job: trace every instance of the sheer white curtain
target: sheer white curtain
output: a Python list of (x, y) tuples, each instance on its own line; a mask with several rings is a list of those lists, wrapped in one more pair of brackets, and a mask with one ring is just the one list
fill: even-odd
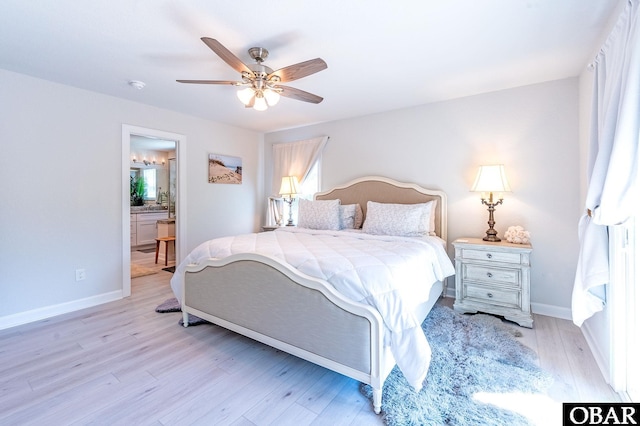
[(328, 140), (328, 135), (316, 138), (288, 143), (273, 144), (273, 162), (272, 195), (277, 196), (280, 186), (282, 177), (287, 176), (296, 176), (302, 185), (308, 173), (320, 156)]
[(594, 65), (594, 83), (589, 148), (589, 182), (586, 203), (586, 212), (580, 221), (579, 230), (581, 244), (572, 298), (572, 313), (574, 323), (579, 326), (595, 313), (603, 309), (605, 298), (604, 286), (609, 282), (609, 240), (607, 226), (623, 223), (636, 212), (639, 197), (638, 172), (638, 163), (640, 136), (640, 35), (638, 27), (638, 14), (639, 0), (629, 0), (610, 35), (596, 58)]

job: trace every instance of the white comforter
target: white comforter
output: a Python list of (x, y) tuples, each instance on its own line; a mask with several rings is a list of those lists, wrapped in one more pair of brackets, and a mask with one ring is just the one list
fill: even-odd
[(232, 254), (252, 252), (275, 257), (284, 261), (305, 274), (328, 281), (342, 294), (352, 300), (371, 305), (379, 311), (389, 332), (391, 350), (399, 367), (411, 385), (418, 390), (426, 377), (431, 357), (431, 351), (421, 327), (421, 319), (413, 315), (415, 305), (427, 299), (432, 284), (454, 274), (455, 270), (445, 251), (442, 240), (436, 237), (412, 238), (373, 235), (342, 231), (319, 231), (297, 228), (280, 228), (275, 231), (220, 238), (208, 241), (195, 248), (177, 268), (170, 284), (176, 297), (181, 300), (185, 267), (190, 264), (200, 264), (211, 258), (223, 258)]

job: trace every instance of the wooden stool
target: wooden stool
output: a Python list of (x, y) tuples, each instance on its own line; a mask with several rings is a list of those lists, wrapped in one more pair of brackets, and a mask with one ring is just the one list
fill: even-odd
[(176, 237), (174, 236), (169, 236), (167, 237), (163, 237), (155, 238), (156, 242), (155, 262), (157, 265), (158, 261), (159, 250), (160, 244), (161, 242), (165, 242), (165, 266), (167, 266), (168, 262), (168, 250), (169, 242), (173, 242), (174, 246), (174, 250), (175, 248), (175, 241)]

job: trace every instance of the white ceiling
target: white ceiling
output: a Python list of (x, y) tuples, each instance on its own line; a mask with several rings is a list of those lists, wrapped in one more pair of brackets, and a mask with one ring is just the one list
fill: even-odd
[[(0, 5), (0, 68), (262, 132), (352, 117), (579, 75), (595, 54), (612, 17), (624, 0), (280, 0), (269, 2), (249, 0), (90, 0), (1, 0)], [(264, 113), (244, 108), (235, 95), (236, 87), (178, 84), (175, 79), (202, 79), (239, 80), (239, 75), (200, 40), (204, 35), (218, 40), (246, 63), (252, 63), (246, 49), (255, 46), (267, 48), (271, 54), (264, 64), (276, 69), (320, 56), (329, 64), (326, 70), (287, 84), (324, 97), (323, 103), (316, 105), (285, 98)], [(142, 80), (147, 86), (140, 91), (127, 85), (128, 80)]]

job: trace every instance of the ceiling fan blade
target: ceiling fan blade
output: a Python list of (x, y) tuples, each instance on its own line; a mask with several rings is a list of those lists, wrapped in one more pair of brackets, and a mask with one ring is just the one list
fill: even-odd
[(266, 78), (269, 79), (273, 76), (279, 77), (281, 82), (287, 82), (299, 79), (326, 69), (327, 65), (325, 61), (320, 58), (318, 58), (285, 67), (275, 71)]
[(244, 72), (252, 73), (251, 69), (246, 65), (236, 56), (219, 42), (217, 40), (207, 37), (202, 37), (201, 40), (222, 59), (229, 65), (237, 71), (241, 73)]
[(181, 83), (202, 84), (212, 84), (233, 85), (238, 86), (243, 84), (245, 83), (237, 81), (217, 80), (176, 80), (176, 81)]
[(281, 90), (279, 95), (298, 100), (317, 104), (323, 101), (323, 98), (314, 94), (298, 89), (286, 86), (275, 86)]

